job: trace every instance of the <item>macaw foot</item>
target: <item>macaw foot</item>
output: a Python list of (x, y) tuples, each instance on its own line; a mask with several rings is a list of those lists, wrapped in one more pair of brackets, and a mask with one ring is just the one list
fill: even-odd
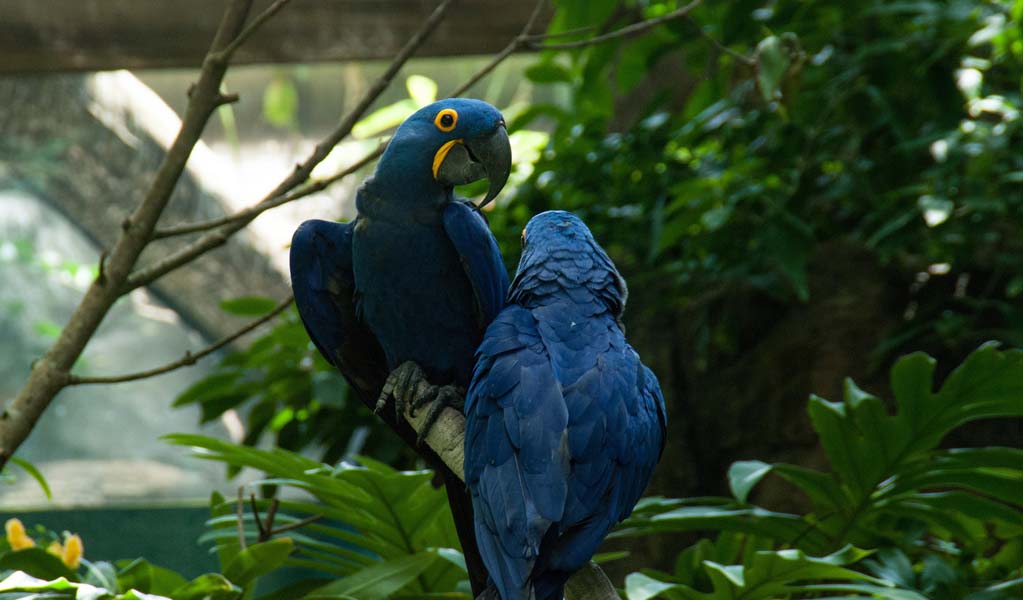
[(397, 421), (400, 422), (409, 403), (409, 398), (414, 396), (420, 383), (428, 383), (424, 372), (415, 362), (406, 361), (393, 370), (388, 376), (384, 384), (373, 413), (378, 414), (387, 407), (389, 398), (394, 400), (395, 416)]
[(448, 385), (440, 386), (432, 385), (423, 393), (412, 400), (412, 412), (425, 406), (429, 405), (428, 411), (421, 427), (418, 432), (417, 441), (419, 445), (423, 444), (427, 435), (439, 418), (445, 408), (450, 407), (461, 412), (464, 406), (464, 390), (454, 385)]

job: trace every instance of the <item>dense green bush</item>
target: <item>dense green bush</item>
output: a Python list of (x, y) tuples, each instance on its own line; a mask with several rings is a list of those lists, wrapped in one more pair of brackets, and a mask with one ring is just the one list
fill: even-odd
[[(655, 598), (707, 600), (866, 597), (902, 600), (1006, 600), (1023, 597), (1023, 450), (998, 447), (944, 449), (938, 445), (954, 429), (977, 419), (1023, 416), (1023, 351), (1001, 351), (991, 344), (977, 350), (934, 392), (934, 360), (919, 353), (898, 360), (891, 374), (895, 411), (890, 414), (883, 401), (849, 383), (841, 403), (812, 397), (807, 407), (830, 463), (829, 471), (755, 461), (738, 462), (729, 471), (732, 498), (646, 498), (613, 536), (621, 538), (660, 533), (703, 532), (711, 534), (688, 547), (679, 547), (673, 573), (645, 570), (627, 576), (624, 587), (628, 600)], [(26, 580), (24, 573), (13, 575), (0, 585), (0, 591), (47, 591), (57, 597), (73, 597), (80, 582), (133, 599), (131, 590), (176, 598), (253, 596), (258, 578), (283, 567), (300, 567), (302, 575), (281, 590), (263, 591), (261, 598), (469, 598), (467, 576), (443, 490), (431, 487), (429, 471), (403, 472), (366, 458), (332, 467), (281, 449), (262, 450), (194, 435), (173, 435), (169, 441), (193, 448), (198, 457), (266, 472), (266, 479), (253, 485), (272, 485), (285, 490), (282, 499), (227, 501), (214, 494), (205, 542), (213, 542), (221, 562), (221, 574), (210, 574), (191, 582), (139, 560), (113, 564), (84, 562), (74, 571), (46, 552), (35, 548), (0, 552), (0, 567), (45, 578), (64, 577), (52, 583)], [(779, 513), (748, 503), (750, 492), (766, 475), (779, 476), (809, 498), (812, 508), (807, 514)]]

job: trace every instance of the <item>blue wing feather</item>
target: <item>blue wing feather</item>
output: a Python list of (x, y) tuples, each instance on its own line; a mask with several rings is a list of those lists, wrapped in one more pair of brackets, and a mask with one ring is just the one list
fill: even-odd
[(502, 259), (498, 245), (483, 216), (471, 204), (460, 202), (452, 202), (444, 209), (443, 220), (445, 231), (461, 258), (464, 268), (472, 286), (480, 312), (480, 321), (484, 327), (493, 320), (504, 305), (509, 283), (508, 273)]
[(385, 359), (377, 341), (356, 316), (354, 294), (355, 289), (352, 262), (352, 233), (356, 222), (340, 223), (317, 220), (310, 220), (302, 223), (293, 236), (290, 254), (290, 269), (295, 303), (302, 321), (314, 344), (327, 361), (336, 366), (366, 400), (375, 399), (387, 375)]

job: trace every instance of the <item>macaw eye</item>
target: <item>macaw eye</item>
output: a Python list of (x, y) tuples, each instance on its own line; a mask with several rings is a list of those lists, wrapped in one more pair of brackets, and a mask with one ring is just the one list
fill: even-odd
[(435, 118), (434, 123), (437, 128), (444, 132), (450, 132), (455, 128), (458, 118), (458, 113), (453, 109), (448, 108), (440, 111)]
[(526, 231), (524, 228), (521, 233), (520, 244), (521, 242), (521, 247), (524, 249), (526, 245)]

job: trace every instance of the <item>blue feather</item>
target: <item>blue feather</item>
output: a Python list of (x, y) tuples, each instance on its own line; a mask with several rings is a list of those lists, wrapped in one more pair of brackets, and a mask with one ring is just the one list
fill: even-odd
[(631, 512), (647, 484), (661, 451), (666, 423), (663, 399), (656, 379), (627, 342), (618, 322), (628, 294), (624, 282), (583, 223), (565, 212), (546, 212), (532, 219), (526, 229), (526, 247), (509, 294), (510, 303), (490, 325), (477, 353), (477, 364), (467, 397), (465, 471), (477, 518), (476, 530), (481, 553), (502, 599), (561, 600), (566, 579), (589, 560), (612, 527)]

